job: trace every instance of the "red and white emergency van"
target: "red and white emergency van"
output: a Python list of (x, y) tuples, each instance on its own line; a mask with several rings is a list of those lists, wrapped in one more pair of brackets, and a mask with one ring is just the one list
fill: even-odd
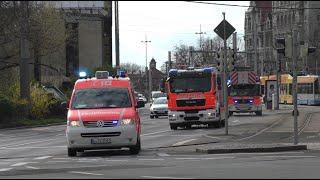
[(261, 117), (262, 113), (262, 97), (260, 91), (260, 79), (256, 74), (255, 72), (246, 70), (244, 71), (235, 71), (230, 73), (230, 80), (228, 83), (228, 108), (230, 117), (234, 112), (240, 113), (253, 112), (254, 112)]
[(67, 127), (66, 132), (68, 152), (68, 156), (76, 156), (78, 152), (83, 152), (84, 150), (99, 149), (114, 149), (126, 147), (130, 149), (131, 154), (138, 154), (141, 148), (140, 138), (141, 130), (140, 118), (137, 110), (141, 105), (137, 103), (136, 99), (134, 95), (134, 91), (129, 78), (114, 77), (110, 77), (108, 71), (97, 71), (95, 78), (81, 79), (76, 81), (69, 105), (67, 119)]

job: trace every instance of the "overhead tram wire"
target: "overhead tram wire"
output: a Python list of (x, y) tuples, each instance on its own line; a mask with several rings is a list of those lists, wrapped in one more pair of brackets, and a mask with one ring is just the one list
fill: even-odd
[(250, 7), (260, 9), (258, 8), (265, 9), (263, 8), (278, 9), (284, 9), (295, 10), (310, 9), (312, 10), (313, 9), (317, 10), (318, 9), (319, 11), (320, 7), (316, 8), (318, 7), (303, 8), (287, 7), (275, 7), (259, 6), (242, 5), (230, 4), (216, 3), (210, 2), (194, 1), (184, 1), (182, 2), (194, 3), (203, 4), (212, 5), (229, 6), (237, 7), (250, 8)]

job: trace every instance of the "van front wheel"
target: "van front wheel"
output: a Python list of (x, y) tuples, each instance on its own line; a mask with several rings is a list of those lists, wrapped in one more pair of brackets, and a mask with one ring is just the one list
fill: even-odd
[(77, 155), (77, 151), (76, 150), (72, 148), (68, 148), (68, 155), (69, 157), (73, 157)]
[(141, 149), (141, 145), (140, 138), (138, 138), (137, 141), (136, 145), (133, 146), (128, 149), (130, 149), (130, 153), (133, 154), (139, 154), (139, 153)]

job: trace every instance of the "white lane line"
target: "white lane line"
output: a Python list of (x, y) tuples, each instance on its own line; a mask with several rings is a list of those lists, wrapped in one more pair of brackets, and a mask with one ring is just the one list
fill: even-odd
[(2, 168), (1, 170), (0, 168), (0, 172), (10, 171), (10, 170), (14, 168)]
[(41, 169), (36, 167), (30, 166), (25, 166), (26, 168), (31, 169), (36, 169), (34, 170)]
[(48, 163), (67, 163), (71, 161), (69, 161), (48, 161)]
[(71, 160), (71, 158), (51, 158), (54, 160)]
[(193, 178), (179, 177), (171, 177), (157, 176), (141, 176), (142, 178), (153, 179), (195, 179)]
[(26, 165), (32, 163), (37, 163), (35, 162), (19, 162), (21, 163), (17, 163), (10, 166), (14, 167)]
[(199, 160), (203, 158), (189, 158), (185, 157), (187, 158), (175, 158), (173, 159), (180, 160)]
[(90, 175), (99, 176), (103, 176), (104, 174), (91, 173), (85, 172), (71, 171), (69, 173), (77, 174)]
[(195, 140), (197, 139), (190, 139), (183, 141), (173, 144), (172, 146), (179, 146), (184, 144), (188, 142), (190, 142)]
[(226, 159), (233, 159), (236, 157), (210, 157), (206, 158), (202, 158), (202, 159), (207, 160), (213, 160)]
[(278, 158), (313, 158), (318, 156), (261, 156), (259, 157), (263, 157)]
[(165, 159), (139, 159), (137, 160), (144, 161), (161, 161)]
[(170, 132), (172, 130), (164, 130), (166, 131), (161, 131), (150, 133), (143, 134), (140, 136), (146, 136), (156, 134), (167, 132)]
[(53, 142), (55, 142), (53, 141), (59, 139), (57, 138), (53, 138), (55, 139), (50, 139), (39, 141), (30, 142), (21, 144), (15, 144), (9, 145), (2, 147), (0, 147), (0, 149), (9, 148), (21, 146), (32, 144), (46, 142), (50, 141)]
[(116, 159), (108, 159), (105, 161), (109, 161), (120, 162), (128, 162), (128, 160), (122, 160), (118, 159), (120, 160)]
[(162, 157), (166, 157), (171, 156), (169, 154), (165, 153), (157, 153), (158, 156)]
[(34, 160), (42, 160), (47, 159), (53, 157), (51, 156), (44, 156), (40, 157), (34, 158)]
[(38, 147), (27, 146), (23, 147), (3, 147), (1, 148), (0, 146), (0, 150), (12, 150), (27, 149), (45, 149), (60, 148), (65, 148), (68, 146), (52, 146), (42, 147)]

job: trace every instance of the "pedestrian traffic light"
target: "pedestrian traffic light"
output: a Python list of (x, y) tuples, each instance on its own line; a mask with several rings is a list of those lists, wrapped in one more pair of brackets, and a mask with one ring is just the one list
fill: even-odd
[(279, 54), (283, 54), (285, 57), (290, 58), (292, 57), (292, 37), (289, 35), (287, 35), (286, 38), (282, 37), (278, 38), (276, 38), (276, 43), (280, 45), (281, 46), (283, 47), (279, 47), (278, 46), (277, 51)]
[(217, 54), (217, 68), (219, 72), (222, 72), (223, 70), (223, 62), (222, 64), (223, 58), (223, 53), (220, 51), (218, 51)]

